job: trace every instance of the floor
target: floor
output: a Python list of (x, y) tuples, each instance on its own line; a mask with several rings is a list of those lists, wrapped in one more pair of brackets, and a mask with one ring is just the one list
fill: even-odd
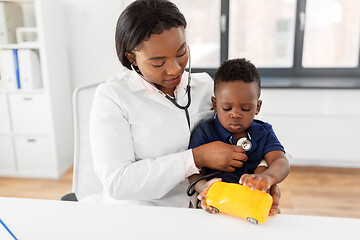
[[(311, 215), (341, 217), (360, 218), (360, 206), (359, 202), (360, 196), (360, 169), (336, 168), (310, 167), (305, 167), (293, 166), (287, 179), (279, 185), (281, 190), (282, 195), (280, 204), (281, 212), (287, 214)], [(37, 199), (45, 199), (58, 200), (64, 195), (71, 192), (72, 176), (72, 169), (69, 169), (61, 179), (57, 180), (31, 179), (7, 178), (0, 178), (0, 197), (32, 198)]]

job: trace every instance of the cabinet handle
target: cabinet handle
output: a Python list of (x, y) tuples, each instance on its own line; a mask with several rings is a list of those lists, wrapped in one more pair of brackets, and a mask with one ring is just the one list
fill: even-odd
[(26, 101), (31, 101), (33, 99), (30, 97), (24, 97), (23, 100)]
[(27, 142), (31, 143), (30, 142), (32, 143), (36, 142), (36, 139), (27, 139)]

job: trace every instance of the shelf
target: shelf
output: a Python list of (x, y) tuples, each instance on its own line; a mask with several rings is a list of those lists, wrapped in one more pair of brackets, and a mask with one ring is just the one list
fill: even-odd
[(21, 2), (19, 3), (23, 2), (27, 2), (26, 3), (30, 2), (34, 2), (36, 0), (0, 0), (0, 2)]
[[(12, 8), (7, 8), (5, 16), (18, 23), (10, 26), (12, 35), (7, 41), (0, 45), (1, 59), (4, 59), (1, 69), (3, 79), (9, 80), (1, 84), (0, 97), (0, 176), (35, 177), (58, 178), (72, 165), (73, 153), (73, 145), (72, 141), (73, 135), (72, 127), (71, 86), (66, 45), (62, 37), (66, 35), (63, 28), (63, 6), (62, 1), (54, 0), (0, 0), (0, 3), (13, 2), (18, 4)], [(18, 61), (16, 66), (13, 49), (18, 49)], [(19, 79), (21, 88), (17, 88)], [(4, 18), (0, 19), (2, 25)], [(13, 79), (17, 80), (15, 85)]]
[(20, 94), (44, 94), (45, 92), (46, 91), (42, 88), (38, 88), (40, 89), (16, 89), (12, 90), (6, 89), (0, 89), (0, 94), (15, 94), (13, 93)]
[(12, 44), (8, 44), (0, 45), (0, 49), (38, 49), (40, 48), (40, 44), (37, 42), (33, 42), (31, 43)]

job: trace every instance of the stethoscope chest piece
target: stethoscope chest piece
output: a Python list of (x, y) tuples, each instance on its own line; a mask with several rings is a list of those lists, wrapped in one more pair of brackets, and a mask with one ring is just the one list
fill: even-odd
[(241, 146), (245, 151), (247, 151), (251, 150), (252, 146), (251, 142), (247, 138), (243, 137), (245, 138), (240, 138), (237, 142), (237, 146)]

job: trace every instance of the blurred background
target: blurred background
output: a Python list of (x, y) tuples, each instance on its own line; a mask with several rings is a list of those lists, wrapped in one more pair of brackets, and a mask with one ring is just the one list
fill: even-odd
[[(360, 217), (360, 208), (356, 202), (360, 197), (360, 189), (357, 185), (360, 179), (360, 45), (360, 0), (173, 0), (187, 19), (187, 40), (191, 49), (192, 67), (194, 72), (206, 71), (213, 76), (218, 66), (226, 59), (241, 57), (249, 59), (259, 68), (262, 79), (262, 110), (258, 118), (270, 122), (287, 151), (292, 155), (290, 176), (280, 185), (282, 192), (281, 212), (286, 213), (333, 216)], [(56, 199), (71, 191), (72, 169), (74, 150), (72, 100), (72, 93), (78, 87), (105, 81), (111, 76), (124, 70), (117, 59), (114, 43), (114, 33), (117, 19), (130, 0), (17, 0), (0, 2), (0, 197), (16, 197)]]

